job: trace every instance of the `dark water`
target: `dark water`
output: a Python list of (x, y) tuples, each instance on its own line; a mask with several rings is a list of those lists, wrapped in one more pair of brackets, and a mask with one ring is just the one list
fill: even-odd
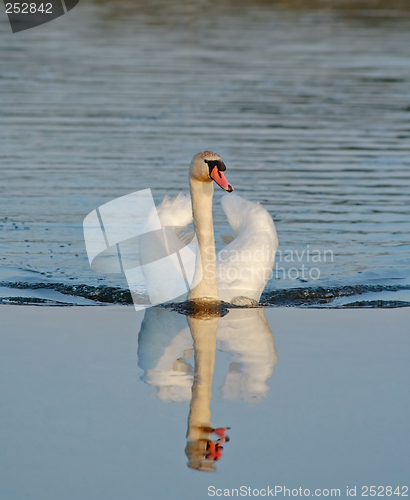
[[(289, 10), (282, 4), (276, 8), (266, 3), (218, 4), (208, 2), (185, 4), (94, 3), (83, 0), (71, 13), (46, 25), (16, 35), (11, 32), (4, 14), (0, 18), (0, 168), (0, 296), (5, 303), (126, 303), (131, 301), (122, 275), (98, 275), (90, 269), (83, 241), (82, 220), (96, 207), (114, 198), (149, 187), (158, 203), (165, 196), (187, 191), (187, 168), (194, 153), (206, 149), (217, 151), (227, 164), (230, 181), (238, 194), (262, 203), (274, 217), (280, 244), (277, 265), (262, 299), (266, 304), (351, 307), (390, 307), (410, 304), (409, 240), (410, 190), (410, 10)], [(214, 210), (217, 236), (227, 230), (217, 191)]]

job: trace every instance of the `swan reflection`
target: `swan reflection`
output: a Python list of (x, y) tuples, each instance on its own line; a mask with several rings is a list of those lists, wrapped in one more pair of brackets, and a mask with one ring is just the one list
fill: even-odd
[(266, 397), (268, 390), (267, 381), (272, 374), (277, 358), (272, 333), (262, 308), (231, 309), (225, 317), (207, 315), (188, 317), (163, 308), (152, 307), (146, 310), (138, 340), (138, 365), (144, 372), (141, 380), (157, 388), (157, 395), (161, 400), (177, 402), (190, 401), (190, 408), (188, 421), (186, 453), (189, 467), (199, 470), (215, 471), (215, 462), (222, 457), (223, 444), (229, 440), (226, 434), (227, 427), (214, 428), (211, 424), (210, 401), (216, 349), (230, 354), (231, 362), (219, 392), (219, 398), (227, 400), (236, 400), (248, 402), (260, 402)]

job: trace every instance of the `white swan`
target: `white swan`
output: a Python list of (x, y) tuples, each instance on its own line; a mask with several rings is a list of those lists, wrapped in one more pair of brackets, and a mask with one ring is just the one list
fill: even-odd
[[(259, 402), (265, 399), (269, 389), (267, 382), (273, 372), (277, 359), (277, 354), (272, 333), (263, 308), (232, 308), (226, 316), (219, 318), (216, 340), (216, 349), (229, 354), (229, 368), (226, 362), (221, 360), (226, 374), (222, 385), (219, 390), (220, 399), (250, 402)], [(188, 401), (192, 398), (192, 387), (195, 377), (192, 352), (194, 343), (186, 317), (164, 308), (153, 307), (146, 310), (138, 338), (138, 366), (145, 372), (141, 378), (144, 382), (157, 388), (157, 395), (160, 400), (177, 402)], [(205, 326), (212, 325), (206, 320), (202, 320)], [(209, 336), (213, 329), (209, 326)]]
[[(189, 291), (188, 300), (216, 302), (220, 300), (237, 305), (253, 305), (258, 303), (273, 268), (278, 241), (274, 223), (268, 212), (258, 203), (254, 203), (232, 194), (222, 197), (221, 203), (234, 235), (223, 234), (222, 239), (227, 244), (216, 256), (212, 211), (214, 181), (224, 190), (232, 193), (233, 189), (224, 175), (226, 168), (219, 155), (206, 151), (195, 155), (190, 166), (189, 177), (191, 198), (180, 194), (173, 201), (166, 197), (157, 210), (162, 227), (173, 227), (175, 231), (167, 232), (167, 238), (173, 248), (177, 247), (178, 239), (182, 245), (194, 237), (182, 231), (193, 221), (197, 240), (196, 263), (191, 262), (193, 278), (192, 283), (198, 283)], [(168, 286), (167, 277), (153, 269), (148, 275), (149, 267), (143, 267), (145, 280), (149, 287), (150, 303), (157, 304), (161, 302), (160, 297), (156, 297), (156, 291)], [(153, 254), (149, 246), (148, 254)]]

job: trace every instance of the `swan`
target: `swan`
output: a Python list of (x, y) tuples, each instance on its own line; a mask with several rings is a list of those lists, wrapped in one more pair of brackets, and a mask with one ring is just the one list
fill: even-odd
[[(168, 244), (174, 248), (181, 247), (191, 241), (196, 235), (196, 251), (188, 266), (192, 267), (191, 288), (187, 297), (189, 301), (208, 303), (224, 302), (242, 306), (257, 305), (273, 269), (278, 242), (275, 226), (271, 216), (259, 203), (254, 203), (234, 194), (229, 194), (222, 197), (221, 204), (233, 234), (222, 234), (222, 239), (227, 245), (216, 254), (212, 211), (214, 183), (229, 193), (234, 189), (225, 176), (226, 166), (218, 154), (208, 151), (196, 153), (191, 162), (189, 172), (190, 198), (180, 193), (173, 201), (166, 196), (157, 209), (158, 218), (162, 226), (174, 229), (167, 232)], [(172, 279), (152, 266), (142, 266), (152, 305), (161, 303), (160, 290), (173, 286)], [(148, 247), (146, 261), (152, 260), (152, 249)], [(188, 226), (193, 221), (194, 233), (185, 232)]]
[[(263, 308), (233, 308), (226, 316), (219, 318), (216, 339), (216, 349), (229, 355), (229, 363), (222, 361), (222, 370), (226, 374), (219, 391), (219, 399), (257, 403), (263, 401), (267, 396), (269, 389), (267, 382), (272, 375), (277, 361), (277, 354), (272, 333)], [(146, 308), (138, 337), (138, 366), (143, 372), (141, 380), (157, 389), (157, 397), (164, 401), (182, 402), (192, 400), (192, 385), (195, 379), (195, 371), (193, 365), (193, 357), (194, 341), (192, 331), (185, 316), (160, 307)], [(206, 337), (211, 335), (212, 325), (206, 320), (201, 321), (206, 327)]]

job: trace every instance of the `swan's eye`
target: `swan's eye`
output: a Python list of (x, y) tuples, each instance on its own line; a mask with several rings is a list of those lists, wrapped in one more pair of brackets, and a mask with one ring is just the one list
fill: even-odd
[(208, 163), (208, 160), (204, 159), (204, 162), (207, 163)]

